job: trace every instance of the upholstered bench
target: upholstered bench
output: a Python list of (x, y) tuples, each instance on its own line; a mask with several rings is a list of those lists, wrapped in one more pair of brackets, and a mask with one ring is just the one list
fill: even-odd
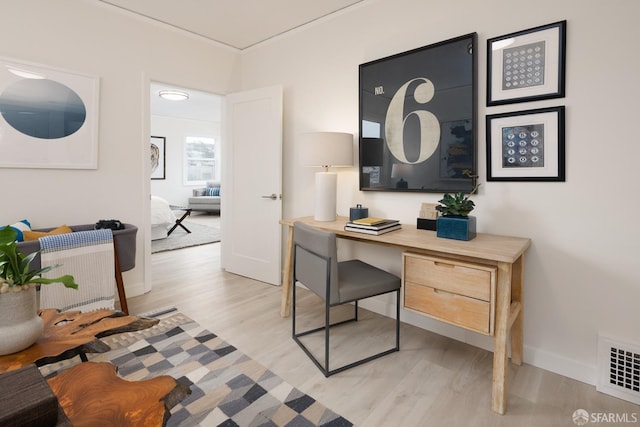
[(221, 201), (220, 196), (220, 182), (207, 182), (207, 187), (193, 190), (193, 196), (188, 198), (188, 208), (194, 211), (215, 212), (220, 212)]
[[(135, 268), (136, 246), (136, 242), (137, 226), (130, 224), (122, 224), (126, 227), (122, 230), (114, 230), (113, 233), (115, 244), (117, 249), (120, 266), (121, 271), (127, 271)], [(33, 240), (29, 241), (18, 242), (17, 247), (23, 254), (29, 254), (40, 250), (40, 244), (38, 240)], [(69, 227), (74, 231), (84, 231), (94, 229), (95, 224), (86, 224), (84, 225), (74, 225)], [(40, 253), (38, 253), (31, 264), (31, 269), (40, 269), (41, 264)], [(47, 232), (53, 230), (54, 228), (35, 229), (34, 231), (38, 231)]]
[[(130, 270), (135, 267), (137, 227), (131, 224), (123, 224), (125, 228), (120, 230), (113, 230), (114, 251), (116, 255), (115, 276), (120, 304), (120, 308), (125, 314), (129, 314), (122, 275), (122, 272)], [(30, 240), (16, 243), (19, 251), (26, 255), (39, 251), (30, 264), (31, 269), (41, 269), (40, 240)], [(96, 224), (86, 224), (70, 226), (73, 232), (92, 230)], [(34, 230), (35, 231), (48, 232), (55, 229), (53, 228)]]

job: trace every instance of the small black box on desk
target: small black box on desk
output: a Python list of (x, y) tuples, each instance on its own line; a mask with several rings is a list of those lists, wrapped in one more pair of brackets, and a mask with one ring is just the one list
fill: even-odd
[(437, 229), (437, 220), (433, 219), (417, 218), (417, 228), (419, 229), (436, 231)]

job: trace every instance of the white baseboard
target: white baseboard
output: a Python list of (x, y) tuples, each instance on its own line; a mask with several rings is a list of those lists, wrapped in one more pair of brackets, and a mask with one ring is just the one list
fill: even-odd
[[(590, 365), (549, 352), (525, 345), (523, 358), (525, 363), (563, 376), (595, 386), (597, 377), (596, 365)], [(408, 310), (401, 310), (401, 321), (406, 323), (489, 351), (493, 352), (493, 338), (476, 333), (414, 313)], [(386, 316), (395, 317), (395, 301), (387, 300), (379, 297), (363, 301), (360, 306)]]
[(533, 366), (552, 372), (595, 386), (597, 377), (597, 369), (595, 365), (590, 365), (549, 352), (529, 346), (524, 346), (524, 362)]

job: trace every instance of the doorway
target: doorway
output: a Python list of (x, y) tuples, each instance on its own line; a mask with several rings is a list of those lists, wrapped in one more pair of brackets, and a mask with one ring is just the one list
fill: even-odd
[[(207, 99), (217, 102), (217, 110), (201, 119), (186, 118), (185, 113), (168, 110), (161, 112), (156, 108), (162, 83), (152, 82), (150, 86), (150, 136), (166, 140), (165, 170), (164, 179), (151, 179), (151, 194), (168, 195), (166, 205), (177, 204), (186, 208), (194, 190), (201, 190), (210, 178), (224, 184), (225, 188), (220, 187), (220, 194), (226, 194), (221, 204), (223, 219), (220, 223), (222, 247), (221, 267), (227, 271), (276, 285), (281, 284), (281, 228), (280, 224), (282, 201), (282, 86), (276, 86), (234, 93), (223, 97), (209, 93)], [(208, 178), (195, 182), (187, 172), (192, 165), (186, 162), (192, 160), (184, 153), (189, 134), (183, 130), (169, 138), (160, 133), (176, 132), (172, 127), (178, 119), (191, 125), (201, 123), (210, 117), (216, 117), (208, 137), (218, 142), (215, 151), (216, 167)], [(163, 108), (186, 106), (192, 95), (199, 92), (164, 84), (189, 96), (187, 100), (164, 103)], [(225, 153), (225, 167), (222, 171), (221, 153)], [(222, 119), (223, 104), (226, 112), (223, 124)], [(224, 149), (221, 145), (223, 132), (225, 134)], [(182, 170), (182, 182), (179, 173), (171, 169)], [(232, 221), (230, 226), (225, 219)]]
[[(223, 96), (206, 92), (155, 81), (150, 81), (150, 116), (149, 121), (152, 170), (150, 188), (152, 198), (151, 209), (151, 243), (152, 253), (184, 247), (191, 244), (202, 244), (202, 234), (188, 233), (187, 230), (198, 229), (203, 226), (219, 228), (218, 241), (221, 234), (220, 212), (193, 210), (183, 221), (184, 227), (177, 227), (168, 234), (177, 219), (182, 218), (186, 212), (183, 208), (189, 208), (189, 198), (205, 189), (208, 183), (219, 183), (221, 179), (221, 128)], [(172, 95), (182, 95), (181, 99), (173, 100), (159, 96), (167, 90)]]

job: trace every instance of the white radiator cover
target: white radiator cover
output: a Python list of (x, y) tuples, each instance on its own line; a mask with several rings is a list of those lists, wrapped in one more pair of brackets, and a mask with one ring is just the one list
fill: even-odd
[(599, 335), (598, 340), (598, 375), (596, 389), (600, 392), (611, 395), (636, 404), (640, 404), (640, 344), (635, 344), (612, 338)]

